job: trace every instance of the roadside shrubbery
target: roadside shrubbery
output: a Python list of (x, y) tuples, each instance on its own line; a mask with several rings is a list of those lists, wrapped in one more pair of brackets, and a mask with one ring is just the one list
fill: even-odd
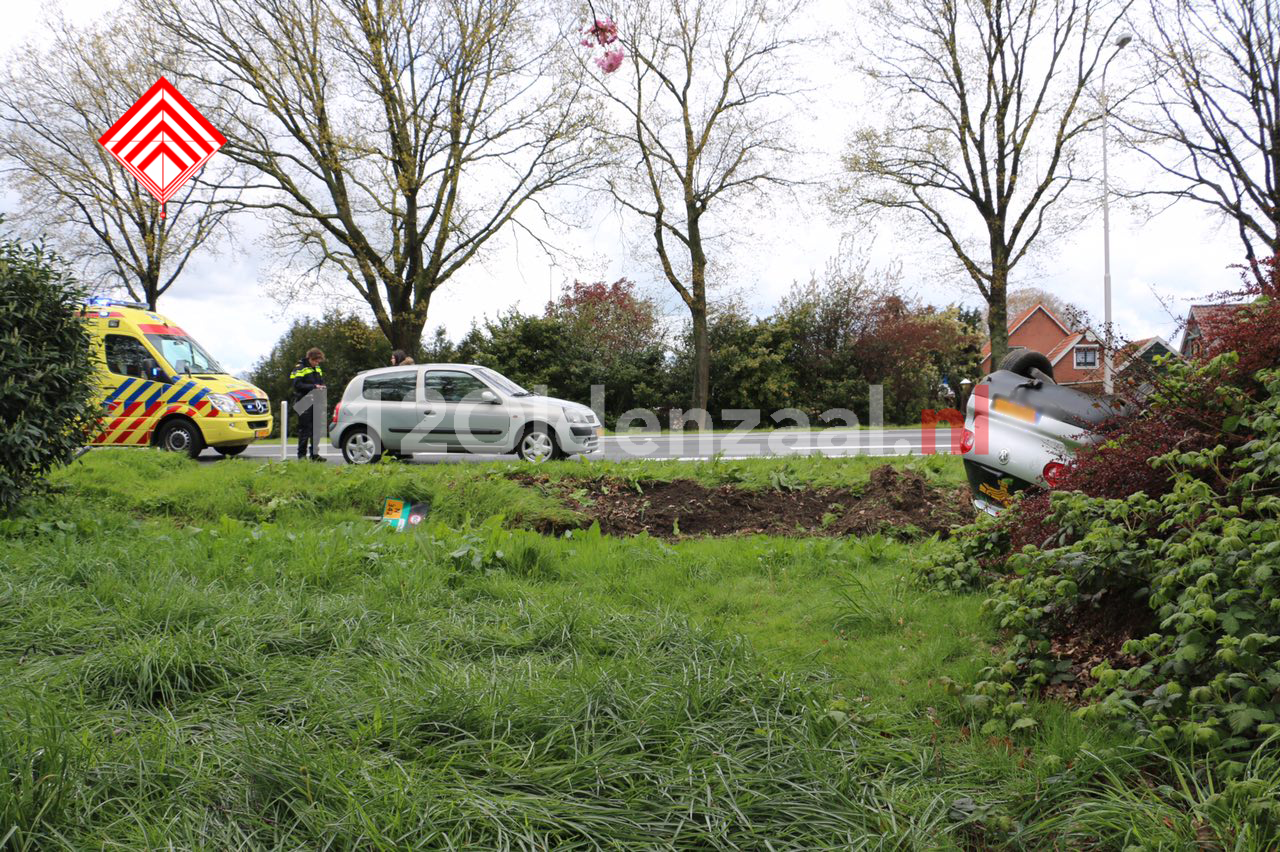
[(13, 507), (23, 494), (55, 466), (66, 462), (83, 443), (93, 420), (90, 344), (78, 314), (83, 292), (58, 260), (39, 247), (28, 247), (11, 240), (0, 240), (0, 513)]
[[(1220, 343), (1207, 362), (1169, 364), (1146, 411), (1130, 422), (1119, 424), (1108, 442), (1077, 457), (1069, 483), (1080, 490), (1027, 499), (998, 520), (978, 523), (957, 536), (949, 559), (921, 573), (923, 581), (953, 589), (986, 587), (991, 595), (983, 607), (1006, 636), (1003, 661), (985, 670), (974, 685), (954, 687), (967, 705), (993, 715), (992, 727), (1018, 726), (1024, 700), (1037, 695), (1060, 695), (1088, 702), (1079, 712), (1087, 718), (1115, 718), (1132, 725), (1151, 747), (1210, 750), (1218, 768), (1230, 777), (1245, 772), (1248, 751), (1280, 734), (1280, 369), (1280, 305), (1262, 293), (1237, 315), (1228, 343), (1250, 347), (1246, 361), (1256, 369), (1260, 349), (1273, 368), (1245, 372), (1240, 355)], [(1254, 814), (1280, 827), (1280, 812)]]

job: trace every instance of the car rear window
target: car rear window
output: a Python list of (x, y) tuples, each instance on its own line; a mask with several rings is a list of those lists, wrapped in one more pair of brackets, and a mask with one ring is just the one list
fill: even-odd
[(385, 373), (374, 376), (368, 376), (364, 379), (362, 387), (362, 395), (364, 399), (387, 401), (405, 401), (412, 402), (416, 400), (417, 371), (405, 371), (403, 372)]

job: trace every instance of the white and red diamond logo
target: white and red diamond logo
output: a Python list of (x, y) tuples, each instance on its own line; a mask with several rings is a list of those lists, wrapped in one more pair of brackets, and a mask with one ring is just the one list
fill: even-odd
[(165, 78), (161, 77), (98, 141), (163, 205), (174, 195), (227, 140)]

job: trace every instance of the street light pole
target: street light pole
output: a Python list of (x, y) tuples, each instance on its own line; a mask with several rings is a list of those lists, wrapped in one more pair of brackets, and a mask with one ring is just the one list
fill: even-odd
[(1104, 66), (1101, 77), (1103, 113), (1102, 136), (1103, 192), (1102, 202), (1104, 233), (1104, 336), (1103, 347), (1104, 365), (1103, 392), (1108, 395), (1114, 393), (1112, 347), (1112, 296), (1110, 250), (1108, 143), (1109, 114), (1109, 98), (1106, 85), (1106, 75), (1111, 62), (1132, 39), (1128, 34), (1121, 34), (1115, 41), (1115, 50)]

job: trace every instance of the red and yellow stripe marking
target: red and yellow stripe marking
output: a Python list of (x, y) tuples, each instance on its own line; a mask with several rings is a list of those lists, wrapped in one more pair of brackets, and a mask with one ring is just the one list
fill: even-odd
[[(105, 417), (102, 432), (91, 442), (96, 445), (148, 445), (155, 427), (161, 419), (171, 414), (180, 413), (192, 419), (217, 417), (219, 412), (208, 399), (203, 399), (193, 406), (182, 402), (161, 399), (144, 408), (144, 404), (141, 400), (130, 404), (108, 422)], [(191, 388), (188, 393), (199, 393), (199, 388)]]

